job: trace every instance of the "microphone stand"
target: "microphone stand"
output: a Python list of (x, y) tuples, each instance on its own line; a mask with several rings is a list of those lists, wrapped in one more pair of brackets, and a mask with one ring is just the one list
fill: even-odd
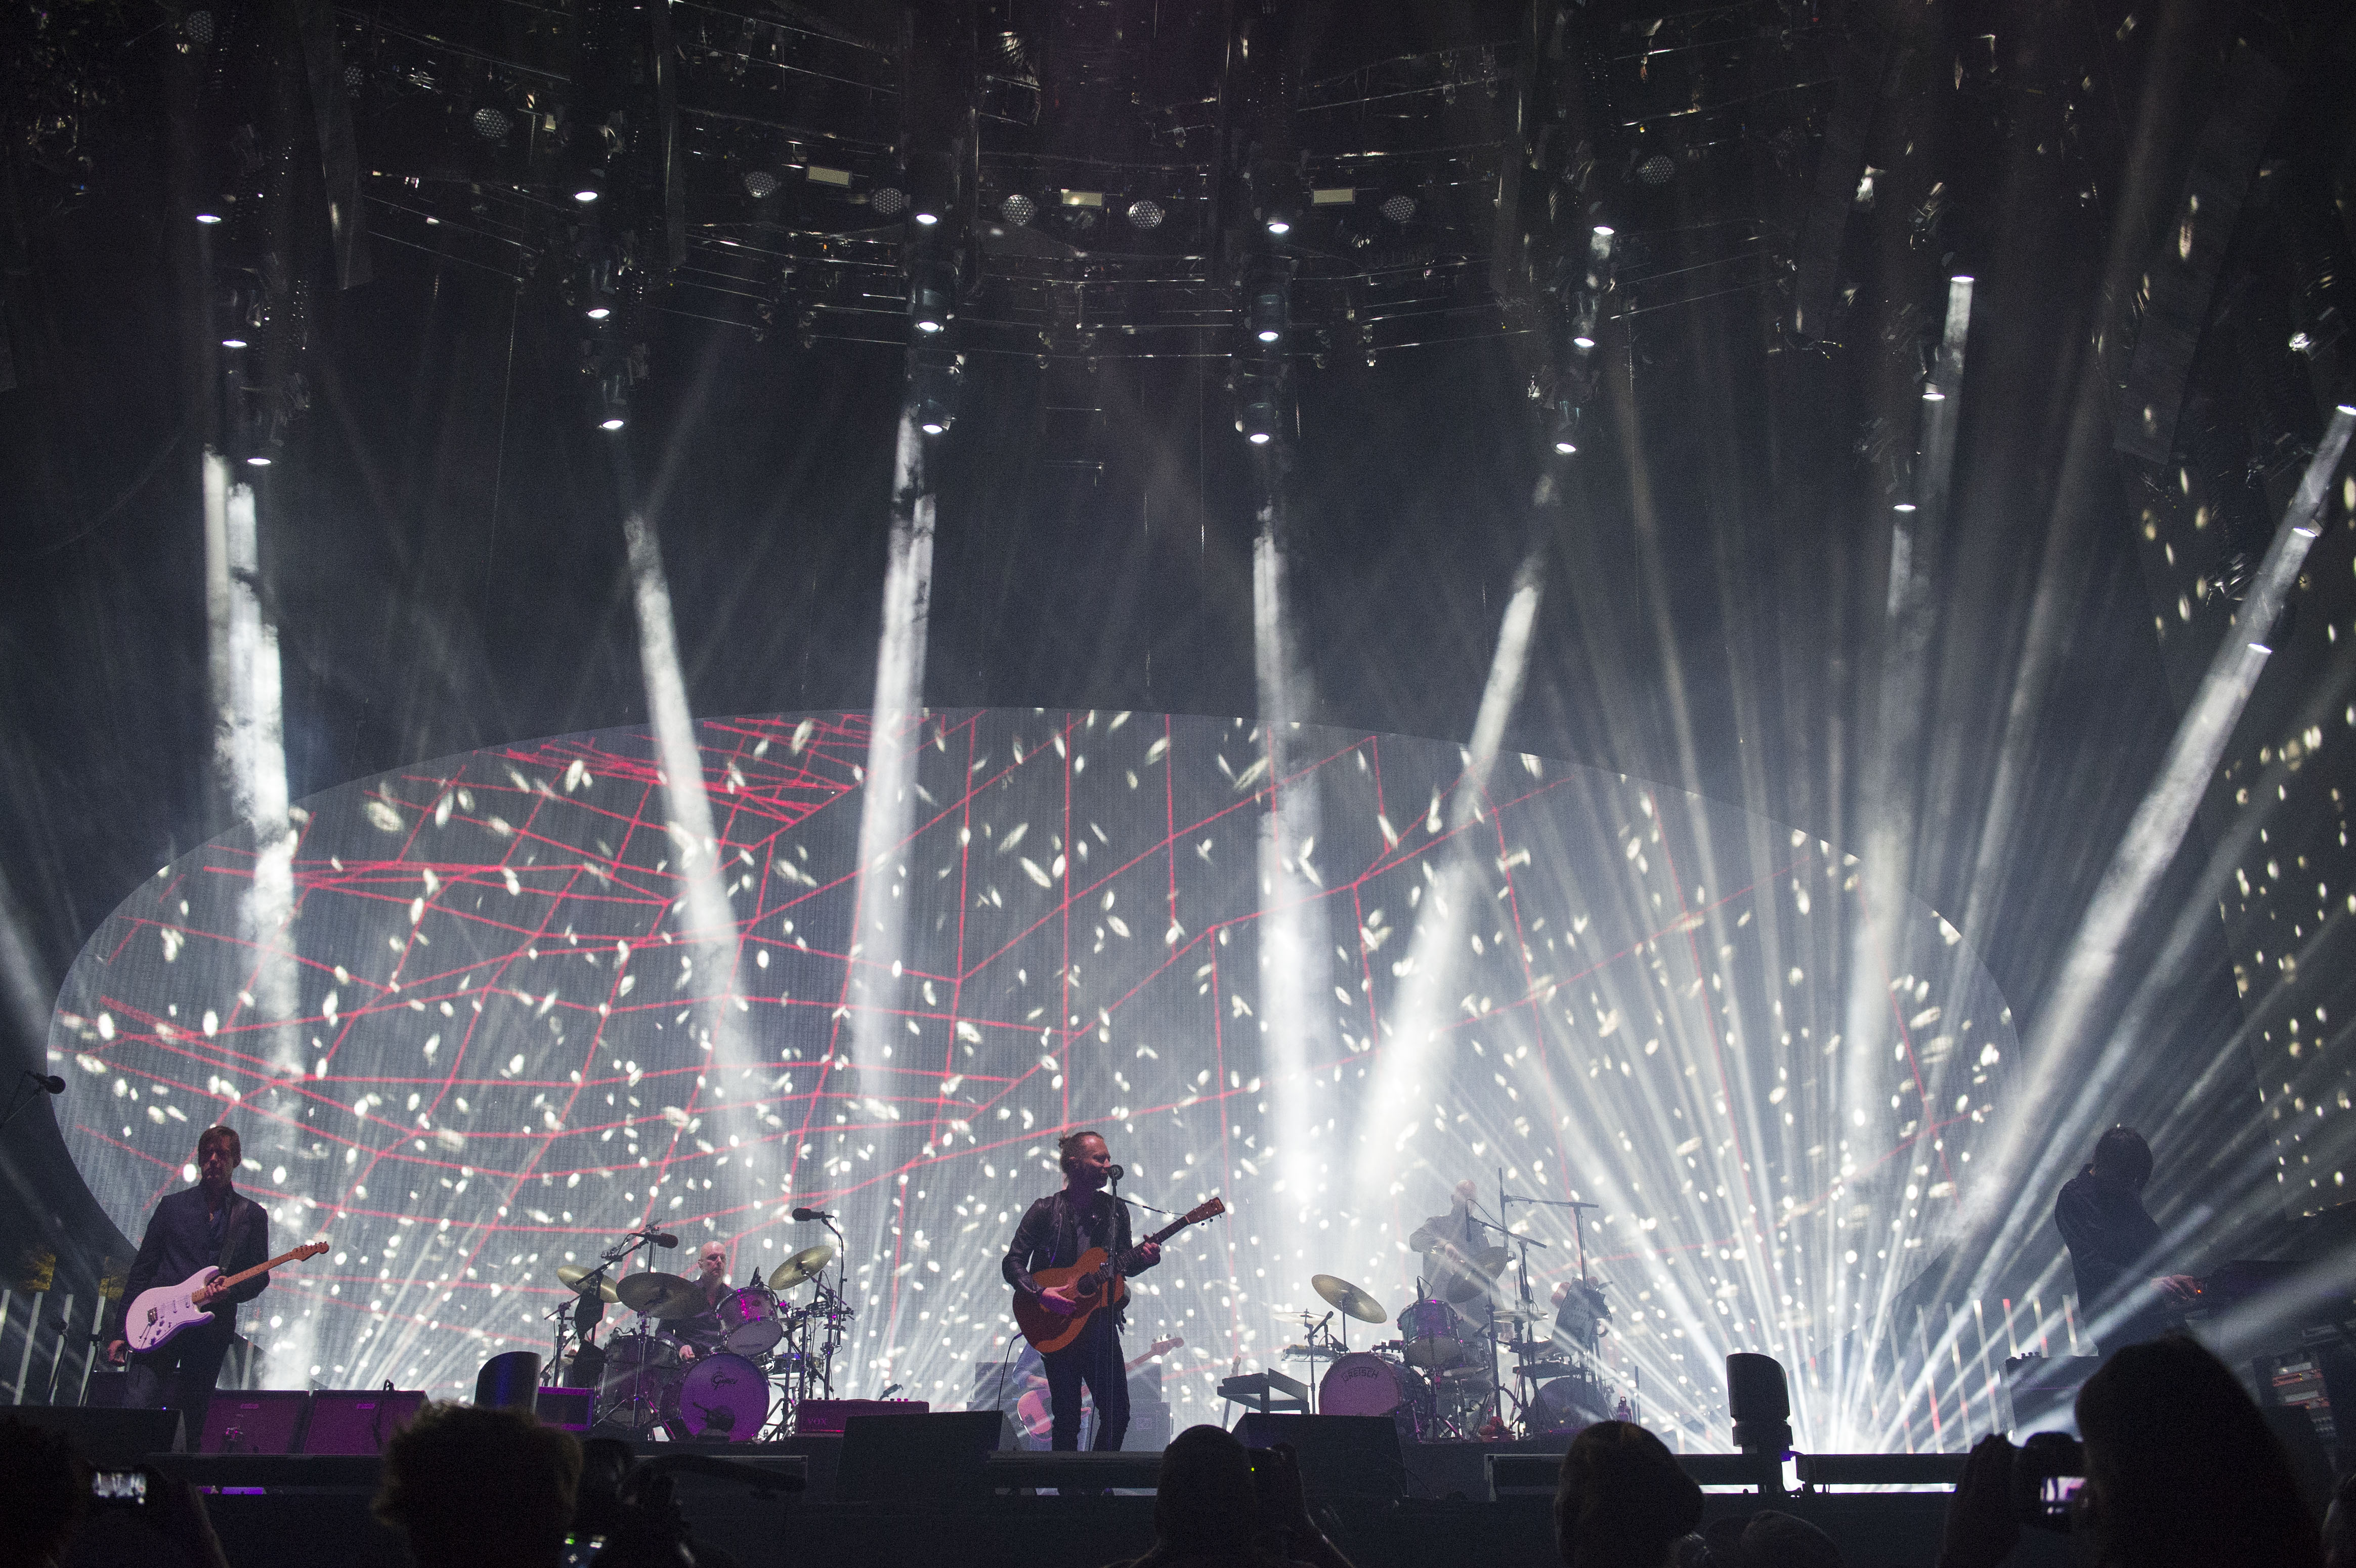
[[(655, 1231), (649, 1230), (633, 1232), (602, 1254), (600, 1264), (573, 1287), (572, 1296), (544, 1315), (557, 1324), (553, 1357), (542, 1374), (543, 1384), (559, 1387), (569, 1329), (579, 1328), (578, 1343), (585, 1347), (588, 1336), (602, 1320), (605, 1310), (601, 1293), (607, 1272), (630, 1255), (648, 1247)], [(584, 1301), (595, 1303), (585, 1327), (577, 1323), (576, 1314)]]

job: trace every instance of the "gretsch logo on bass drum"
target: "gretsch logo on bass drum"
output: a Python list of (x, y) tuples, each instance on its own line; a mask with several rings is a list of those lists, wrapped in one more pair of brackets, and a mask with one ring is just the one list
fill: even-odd
[(1360, 1363), (1343, 1367), (1339, 1369), (1344, 1382), (1376, 1377), (1386, 1377), (1386, 1370), (1379, 1364)]

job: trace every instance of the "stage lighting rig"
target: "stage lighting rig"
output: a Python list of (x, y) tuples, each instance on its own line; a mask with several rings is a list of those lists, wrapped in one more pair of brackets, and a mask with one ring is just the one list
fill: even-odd
[(920, 431), (928, 437), (945, 434), (954, 423), (957, 389), (962, 375), (962, 362), (957, 355), (936, 350), (914, 349), (910, 357), (908, 398), (911, 411)]
[(909, 325), (920, 341), (945, 333), (956, 315), (956, 267), (947, 257), (919, 254), (909, 265)]

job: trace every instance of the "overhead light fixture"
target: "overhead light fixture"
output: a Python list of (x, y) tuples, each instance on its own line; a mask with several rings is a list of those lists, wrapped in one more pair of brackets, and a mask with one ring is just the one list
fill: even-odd
[(909, 306), (911, 323), (916, 332), (929, 337), (944, 331), (954, 314), (954, 272), (948, 263), (937, 259), (924, 259), (913, 262), (910, 269)]
[(1675, 163), (1665, 155), (1657, 153), (1646, 158), (1637, 168), (1637, 176), (1645, 186), (1659, 187), (1667, 184), (1675, 177)]
[(1289, 219), (1280, 215), (1269, 218), (1266, 224), (1267, 231), (1273, 236), (1281, 237), (1290, 233), (1291, 226)]
[(1567, 398), (1558, 404), (1552, 434), (1553, 450), (1559, 455), (1574, 454), (1578, 449), (1576, 439), (1579, 419), (1579, 409)]
[(748, 195), (755, 200), (765, 199), (776, 190), (778, 183), (775, 176), (766, 169), (751, 169), (742, 175), (742, 182)]
[(1595, 346), (1595, 339), (1582, 332), (1572, 338), (1573, 347), (1583, 351), (1592, 350)]
[(1922, 396), (1924, 401), (1937, 401), (1944, 400), (1944, 393), (1933, 383), (1925, 384)]
[(806, 178), (810, 182), (847, 188), (852, 183), (852, 176), (850, 171), (812, 164), (805, 166)]
[(596, 304), (590, 307), (585, 313), (587, 319), (594, 321), (603, 321), (608, 319), (612, 313), (609, 307), (603, 304)]
[(1017, 227), (1025, 227), (1032, 223), (1037, 215), (1037, 204), (1026, 195), (1016, 193), (1006, 196), (1000, 208), (1001, 219), (1008, 224)]
[(578, 203), (585, 205), (594, 203), (599, 199), (599, 192), (594, 184), (585, 180), (578, 185), (573, 194), (573, 199)]
[(1355, 187), (1312, 188), (1312, 206), (1324, 206), (1355, 204), (1356, 195)]
[(246, 461), (249, 465), (258, 467), (267, 467), (272, 465), (273, 460), (270, 456), (261, 453), (255, 453), (248, 457)]
[(1380, 205), (1378, 210), (1383, 218), (1396, 224), (1403, 225), (1411, 220), (1417, 209), (1415, 198), (1404, 193), (1396, 193), (1387, 197)]
[(473, 128), (483, 140), (493, 142), (503, 141), (508, 135), (511, 127), (510, 118), (497, 107), (484, 106), (477, 110), (472, 119)]
[(943, 435), (954, 423), (954, 393), (957, 371), (954, 360), (927, 353), (916, 356), (910, 370), (909, 400), (913, 416), (920, 431), (926, 436)]
[(198, 223), (209, 226), (220, 223), (222, 219), (219, 214), (209, 211), (200, 211), (193, 216)]
[(1061, 205), (1071, 208), (1101, 208), (1104, 204), (1104, 193), (1091, 190), (1066, 189), (1060, 192)]
[(907, 203), (906, 194), (897, 187), (888, 186), (876, 188), (870, 197), (871, 207), (879, 217), (889, 218), (896, 217), (905, 209)]
[(2250, 649), (2262, 655), (2270, 655), (2272, 651), (2269, 645), (2254, 640), (2247, 645)]
[(627, 414), (627, 384), (625, 372), (617, 369), (606, 375), (599, 383), (600, 410), (599, 429), (607, 432), (617, 432), (625, 427)]
[(1917, 510), (1916, 504), (1910, 502), (1901, 502), (1894, 505), (1893, 511), (1901, 514), (1912, 514)]
[(1267, 444), (1271, 439), (1271, 432), (1265, 431), (1256, 430), (1248, 432), (1248, 439), (1250, 443), (1257, 445)]
[(1162, 207), (1150, 198), (1141, 198), (1130, 204), (1126, 216), (1132, 226), (1141, 230), (1150, 230), (1158, 227), (1163, 220), (1165, 215)]
[(1280, 276), (1262, 280), (1254, 290), (1247, 312), (1248, 327), (1256, 340), (1263, 344), (1274, 344), (1281, 340), (1289, 325), (1289, 290), (1286, 280)]
[(1612, 237), (1616, 231), (1612, 227), (1603, 224), (1596, 224), (1591, 231), (1594, 235), (1607, 240)]
[(233, 349), (241, 349), (248, 347), (247, 340), (233, 336), (222, 338), (222, 347)]
[(930, 227), (937, 225), (939, 219), (937, 214), (928, 211), (920, 210), (913, 214), (914, 221), (922, 227)]

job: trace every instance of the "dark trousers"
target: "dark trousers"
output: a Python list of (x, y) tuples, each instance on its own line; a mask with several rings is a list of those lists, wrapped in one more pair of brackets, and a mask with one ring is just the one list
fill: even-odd
[(1052, 1450), (1077, 1451), (1082, 1423), (1082, 1384), (1093, 1401), (1098, 1423), (1093, 1448), (1102, 1452), (1119, 1450), (1130, 1421), (1130, 1396), (1118, 1331), (1108, 1309), (1095, 1314), (1070, 1345), (1042, 1358), (1049, 1389), (1052, 1420)]
[(187, 1329), (154, 1351), (134, 1353), (130, 1357), (125, 1388), (128, 1404), (166, 1408), (180, 1413), (187, 1448), (196, 1452), (201, 1438), (207, 1408), (234, 1335), (233, 1325), (221, 1317)]

